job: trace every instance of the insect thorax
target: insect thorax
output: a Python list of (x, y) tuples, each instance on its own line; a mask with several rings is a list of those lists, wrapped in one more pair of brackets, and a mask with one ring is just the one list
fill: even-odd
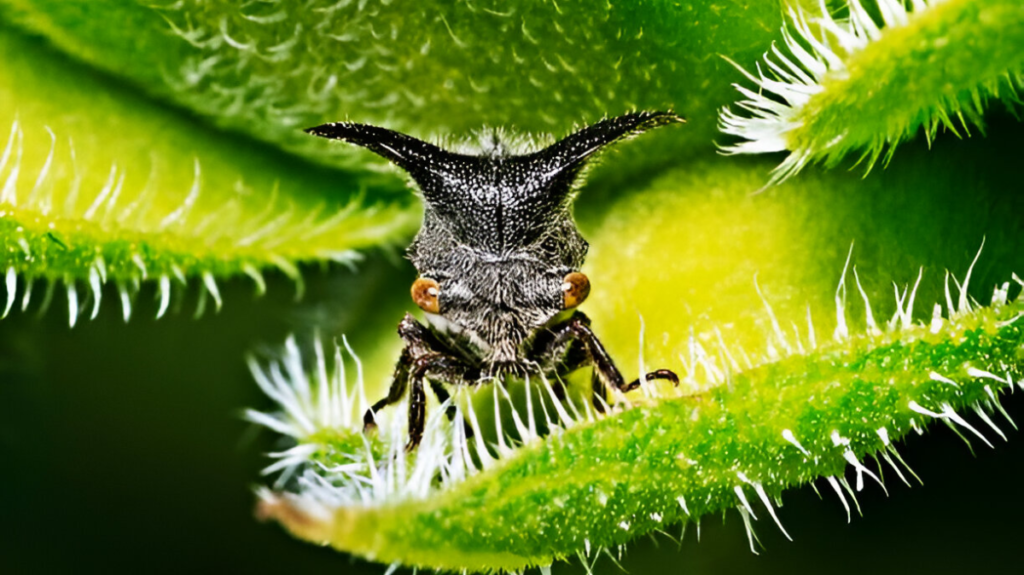
[(457, 345), (461, 353), (484, 364), (520, 362), (525, 359), (523, 350), (534, 334), (562, 311), (563, 277), (582, 266), (588, 245), (578, 232), (566, 206), (546, 212), (523, 213), (523, 206), (486, 204), (473, 206), (473, 211), (436, 209), (430, 205), (425, 213), (423, 226), (407, 253), (422, 277), (431, 277), (440, 284), (440, 313), (429, 316), (432, 327)]

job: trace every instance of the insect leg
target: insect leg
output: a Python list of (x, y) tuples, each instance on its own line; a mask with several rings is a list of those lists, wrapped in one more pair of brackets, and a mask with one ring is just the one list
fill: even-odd
[[(671, 381), (677, 388), (679, 384), (679, 378), (673, 371), (665, 369), (659, 369), (648, 373), (647, 373), (644, 380), (653, 380), (657, 379)], [(622, 391), (626, 392), (634, 390), (640, 387), (640, 379), (639, 377), (625, 386)]]
[(412, 315), (407, 313), (403, 319), (399, 324), (397, 330), (399, 335), (409, 349), (413, 356), (419, 357), (428, 353), (444, 351), (445, 347), (430, 331), (430, 330), (417, 321)]
[[(589, 325), (589, 321), (583, 313), (578, 313), (565, 324), (566, 329), (582, 342), (595, 367), (593, 379), (594, 402), (597, 407), (598, 398), (604, 399), (606, 390), (605, 386), (609, 385), (622, 392), (628, 392), (641, 387), (639, 378), (627, 384), (611, 357), (592, 330)], [(670, 381), (678, 386), (679, 380), (675, 373), (665, 369), (660, 369), (647, 374), (645, 379), (661, 379)]]
[(480, 376), (479, 369), (467, 365), (452, 356), (434, 352), (424, 355), (413, 361), (410, 373), (410, 397), (408, 427), (409, 440), (406, 446), (406, 451), (411, 451), (416, 448), (422, 439), (425, 426), (425, 412), (426, 396), (423, 385), (423, 380), (430, 374), (447, 381), (468, 383), (478, 381)]
[(605, 384), (621, 390), (625, 387), (625, 382), (621, 373), (615, 365), (610, 355), (586, 322), (577, 317), (583, 314), (578, 314), (568, 322), (567, 327), (574, 337), (581, 342), (595, 368), (595, 373), (603, 380)]
[[(443, 385), (434, 380), (430, 380), (430, 386), (438, 400), (442, 404), (450, 399), (450, 395)], [(450, 421), (453, 420), (457, 410), (454, 405), (449, 405), (446, 411), (446, 415)]]
[(592, 404), (599, 413), (603, 413), (607, 404), (607, 389), (603, 380), (596, 369), (592, 373), (591, 381), (592, 385)]
[(408, 348), (404, 348), (396, 365), (391, 386), (389, 390), (388, 395), (375, 403), (363, 415), (364, 431), (376, 427), (375, 417), (375, 413), (387, 406), (397, 402), (401, 399), (405, 392), (409, 379), (409, 371), (412, 364), (412, 358)]
[[(442, 404), (452, 397), (440, 382), (432, 379), (428, 379), (432, 390), (435, 394), (438, 400)], [(454, 403), (447, 407), (445, 414), (449, 421), (453, 421), (458, 410)], [(468, 439), (474, 437), (474, 432), (472, 427), (468, 421), (464, 420), (464, 431)]]
[[(599, 411), (603, 411), (605, 405), (606, 389), (605, 379), (610, 377), (612, 381), (622, 381), (622, 377), (603, 348), (589, 329), (589, 319), (581, 312), (577, 312), (570, 320), (557, 326), (537, 338), (533, 353), (542, 358), (556, 369), (556, 375), (564, 375), (584, 367), (600, 363), (602, 358), (606, 360), (603, 365), (596, 365), (592, 375), (593, 404)], [(559, 383), (559, 389), (554, 390), (561, 401), (565, 399), (565, 389)]]
[(363, 416), (364, 429), (370, 429), (376, 426), (375, 419), (375, 413), (386, 407), (399, 401), (406, 391), (409, 381), (409, 373), (415, 357), (419, 357), (432, 353), (436, 353), (441, 344), (436, 339), (428, 329), (407, 313), (398, 326), (398, 333), (406, 344), (396, 365), (392, 384), (386, 397), (376, 402)]
[[(427, 367), (419, 367), (421, 361), (417, 360), (417, 367), (413, 372), (411, 379), (411, 384), (408, 417), (408, 429), (409, 439), (405, 448), (407, 452), (412, 452), (422, 439), (425, 427), (425, 416), (426, 396), (423, 386), (423, 381)], [(438, 356), (426, 356), (419, 359), (430, 361)], [(429, 363), (423, 365), (429, 367)]]

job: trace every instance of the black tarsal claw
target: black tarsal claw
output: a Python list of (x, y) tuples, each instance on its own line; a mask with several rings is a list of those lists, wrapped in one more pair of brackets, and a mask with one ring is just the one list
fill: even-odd
[(675, 387), (679, 386), (680, 381), (677, 375), (673, 371), (666, 369), (660, 369), (653, 372), (647, 373), (646, 380), (655, 379), (669, 380)]

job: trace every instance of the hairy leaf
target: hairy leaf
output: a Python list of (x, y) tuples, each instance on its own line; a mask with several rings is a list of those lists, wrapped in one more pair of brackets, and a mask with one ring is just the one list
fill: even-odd
[[(858, 492), (866, 481), (883, 486), (875, 465), (862, 460), (869, 455), (886, 462), (905, 483), (914, 473), (903, 464), (892, 442), (937, 418), (968, 438), (991, 445), (989, 438), (1003, 433), (991, 419), (1000, 408), (998, 396), (1024, 375), (1018, 365), (1024, 338), (1024, 305), (1019, 303), (961, 315), (937, 330), (922, 325), (877, 338), (858, 337), (731, 376), (730, 382), (697, 396), (657, 397), (596, 421), (592, 414), (555, 416), (554, 435), (543, 441), (527, 436), (525, 445), (498, 461), (477, 462), (461, 453), (468, 441), (457, 431), (441, 430), (454, 454), (421, 452), (400, 465), (402, 435), (390, 439), (394, 450), (360, 440), (357, 426), (335, 438), (312, 437), (310, 459), (325, 465), (320, 483), (308, 476), (301, 497), (264, 494), (263, 512), (283, 522), (295, 535), (384, 562), (452, 570), (517, 570), (580, 554), (586, 565), (592, 554), (658, 528), (736, 508), (750, 531), (750, 519), (773, 520), (784, 533), (776, 508), (783, 489), (822, 478), (849, 510), (857, 496), (844, 474), (852, 466)], [(442, 490), (421, 495), (434, 476), (423, 471), (455, 475)], [(381, 465), (357, 486), (352, 466)], [(971, 407), (981, 420), (972, 424), (956, 413)], [(461, 479), (457, 468), (467, 467), (472, 477)], [(434, 467), (422, 461), (437, 457)]]
[(746, 99), (737, 104), (744, 112), (722, 111), (722, 131), (747, 140), (724, 148), (733, 153), (789, 152), (789, 156), (773, 172), (772, 183), (788, 178), (811, 162), (820, 161), (831, 167), (850, 154), (857, 154), (869, 171), (884, 153), (887, 164), (897, 145), (922, 131), (930, 142), (941, 127), (959, 136), (984, 127), (982, 115), (994, 99), (1011, 106), (1020, 103), (1017, 92), (1024, 84), (1024, 6), (1015, 0), (877, 0), (870, 2), (850, 0), (846, 18), (791, 8), (782, 50), (774, 46), (754, 75), (744, 72), (758, 90), (737, 86)]
[[(191, 0), (158, 4), (148, 1), (88, 0), (3, 0), (13, 19), (43, 34), (67, 52), (124, 77), (152, 93), (202, 114), (215, 122), (314, 158), (359, 169), (368, 157), (343, 146), (331, 146), (301, 137), (298, 129), (330, 121), (347, 120), (374, 123), (422, 137), (450, 137), (488, 126), (562, 135), (575, 125), (633, 109), (674, 109), (691, 120), (688, 130), (656, 137), (616, 171), (636, 173), (637, 168), (677, 156), (684, 149), (706, 147), (714, 134), (714, 111), (728, 101), (731, 91), (725, 83), (711, 81), (729, 66), (716, 55), (725, 54), (741, 61), (752, 59), (776, 34), (781, 23), (779, 3), (742, 0), (678, 3), (655, 0), (625, 4), (582, 2), (372, 2), (341, 0), (254, 2)], [(127, 24), (115, 30), (106, 24), (113, 19)]]
[[(64, 283), (72, 325), (80, 312), (96, 316), (105, 282), (117, 284), (127, 320), (133, 297), (143, 279), (157, 282), (161, 298), (159, 315), (166, 311), (173, 286), (196, 280), (220, 304), (216, 280), (247, 273), (262, 287), (261, 270), (274, 266), (297, 278), (296, 263), (308, 261), (353, 261), (357, 250), (407, 236), (419, 213), (408, 191), (388, 188), (369, 189), (349, 176), (277, 154), (271, 150), (215, 132), (81, 68), (11, 29), (0, 30), (0, 101), (0, 251), (0, 268), (5, 278), (4, 316), (16, 304), (25, 309), (37, 298), (46, 306), (57, 283)], [(33, 283), (44, 279), (49, 287), (33, 291)]]

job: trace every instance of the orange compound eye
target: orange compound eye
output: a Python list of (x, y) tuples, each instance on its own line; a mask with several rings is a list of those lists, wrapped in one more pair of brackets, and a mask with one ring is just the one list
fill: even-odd
[(575, 308), (584, 302), (590, 293), (590, 284), (589, 280), (585, 274), (578, 272), (573, 272), (568, 274), (564, 277), (562, 287), (564, 293), (563, 308), (568, 309)]
[(419, 278), (412, 284), (411, 291), (411, 296), (416, 305), (426, 312), (435, 314), (439, 313), (439, 297), (440, 289), (438, 284), (435, 280), (427, 278)]

